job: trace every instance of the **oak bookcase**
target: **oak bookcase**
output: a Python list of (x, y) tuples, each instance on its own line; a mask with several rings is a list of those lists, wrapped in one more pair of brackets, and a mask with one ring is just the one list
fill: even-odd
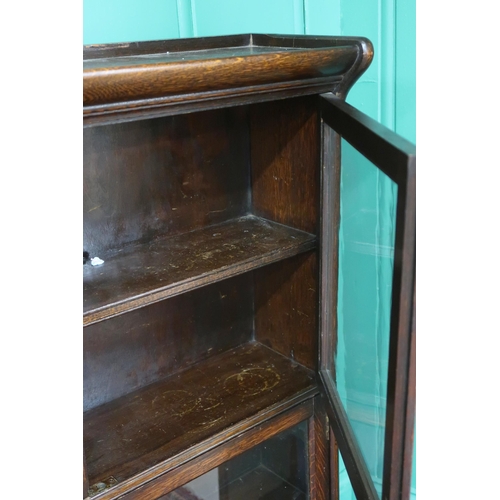
[[(84, 47), (83, 89), (84, 291), (83, 323), (84, 387), (84, 496), (100, 499), (180, 499), (335, 498), (337, 447), (341, 450), (358, 498), (373, 498), (374, 490), (334, 387), (334, 366), (340, 173), (340, 136), (344, 137), (396, 180), (405, 197), (398, 200), (397, 249), (391, 334), (397, 345), (391, 355), (389, 390), (396, 404), (388, 413), (386, 447), (387, 473), (383, 484), (393, 499), (406, 487), (407, 459), (414, 404), (413, 328), (414, 260), (414, 147), (344, 103), (345, 95), (372, 60), (373, 48), (365, 38), (240, 35), (236, 36), (89, 46)], [(105, 263), (93, 266), (90, 259), (96, 257)], [(402, 417), (406, 431), (398, 429)]]

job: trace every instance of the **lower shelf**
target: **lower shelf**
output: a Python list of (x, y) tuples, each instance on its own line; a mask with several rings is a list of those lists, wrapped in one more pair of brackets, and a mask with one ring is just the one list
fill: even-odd
[(313, 372), (257, 343), (252, 342), (208, 359), (180, 373), (92, 410), (84, 414), (84, 444), (91, 495), (129, 479), (151, 468), (158, 468), (158, 474), (168, 469), (169, 463), (183, 453), (190, 453), (190, 458), (263, 421), (275, 411), (281, 411), (317, 392)]

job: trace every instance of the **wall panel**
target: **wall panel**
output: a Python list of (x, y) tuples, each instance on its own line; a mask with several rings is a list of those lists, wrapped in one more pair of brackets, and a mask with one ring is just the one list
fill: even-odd
[(83, 0), (83, 44), (90, 44), (126, 42), (172, 38), (179, 38), (179, 24), (177, 4), (177, 0)]
[(304, 15), (303, 0), (251, 0), (192, 0), (193, 9), (194, 31), (195, 36), (209, 36), (244, 33), (279, 33), (304, 34)]

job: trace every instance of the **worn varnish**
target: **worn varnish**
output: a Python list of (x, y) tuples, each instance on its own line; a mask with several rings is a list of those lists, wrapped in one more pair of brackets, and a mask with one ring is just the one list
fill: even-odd
[[(232, 439), (187, 462), (178, 470), (171, 470), (123, 496), (123, 500), (161, 500), (161, 496), (166, 494), (207, 472), (233, 459), (257, 446), (262, 446), (268, 440), (293, 427), (311, 417), (313, 410), (312, 399), (309, 399), (278, 415), (269, 415), (268, 419), (255, 427), (237, 435)], [(123, 490), (118, 486), (102, 495), (102, 500), (111, 500), (118, 497), (119, 492)]]
[(242, 216), (250, 213), (250, 174), (248, 165), (249, 143), (246, 108), (234, 108), (116, 125), (85, 128), (83, 132), (83, 203), (84, 251), (100, 256), (134, 242), (148, 242), (159, 237), (187, 232)]
[(153, 98), (179, 94), (221, 90), (234, 87), (243, 87), (253, 85), (279, 83), (321, 77), (325, 78), (343, 75), (357, 60), (359, 53), (358, 46), (349, 43), (344, 46), (328, 47), (327, 41), (326, 46), (314, 48), (296, 47), (261, 47), (252, 45), (244, 47), (230, 47), (223, 49), (208, 49), (200, 51), (169, 52), (170, 45), (166, 44), (163, 53), (133, 55), (129, 50), (129, 55), (111, 59), (102, 58), (85, 60), (83, 82), (83, 102), (85, 106)]
[(89, 326), (84, 329), (83, 341), (84, 411), (88, 410), (172, 375), (209, 357), (231, 349), (252, 340), (254, 335), (253, 282), (252, 272), (204, 287)]
[(173, 58), (167, 54), (162, 57), (119, 60), (119, 67), (115, 69), (114, 61), (107, 64), (105, 60), (89, 61), (84, 65), (84, 105), (88, 106), (140, 99), (148, 99), (182, 93), (203, 92), (221, 90), (234, 86), (244, 87), (249, 85), (278, 83), (284, 80), (301, 80), (309, 78), (332, 77), (342, 75), (356, 60), (358, 53), (357, 47), (338, 47), (333, 49), (325, 48), (314, 50), (294, 50), (274, 48), (270, 58), (266, 51), (233, 49), (226, 57), (220, 58), (220, 51), (215, 51), (213, 56), (191, 54), (182, 59), (177, 55)]
[(294, 399), (297, 394), (310, 395), (316, 390), (312, 372), (256, 343), (251, 343), (203, 361), (180, 373), (90, 411), (84, 414), (84, 443), (90, 487), (101, 482), (105, 484), (112, 478), (118, 483), (171, 457), (214, 434), (239, 423), (275, 404)]
[(84, 324), (89, 324), (193, 289), (300, 253), (315, 247), (315, 236), (252, 216), (247, 216), (235, 220), (173, 237), (155, 240), (149, 243), (131, 246), (109, 255), (104, 255), (105, 263), (100, 266), (84, 265)]
[[(238, 35), (225, 37), (116, 44), (84, 48), (84, 251), (105, 261), (99, 268), (84, 263), (84, 492), (100, 500), (158, 500), (186, 483), (303, 421), (308, 422), (307, 447), (298, 454), (309, 455), (309, 484), (292, 485), (312, 500), (324, 500), (338, 493), (336, 445), (328, 427), (332, 428), (359, 498), (375, 498), (372, 483), (334, 391), (335, 313), (339, 210), (339, 132), (404, 187), (398, 191), (398, 225), (406, 227), (395, 252), (397, 298), (393, 302), (393, 323), (399, 325), (389, 386), (384, 489), (396, 500), (399, 486), (408, 495), (414, 392), (402, 390), (414, 382), (413, 362), (408, 363), (406, 330), (411, 318), (414, 252), (406, 250), (414, 240), (414, 167), (401, 171), (395, 138), (341, 101), (374, 57), (371, 43), (364, 38), (269, 35)], [(267, 488), (264, 478), (271, 469), (269, 460), (258, 469), (239, 472)], [(273, 497), (285, 498), (277, 483), (268, 490)], [(244, 486), (236, 496), (251, 496)], [(275, 454), (281, 467), (284, 450)], [(409, 459), (397, 464), (400, 455)]]
[(373, 49), (368, 39), (357, 37), (300, 36), (248, 34), (230, 36), (88, 46), (84, 48), (84, 126), (142, 119), (146, 117), (173, 115), (256, 102), (272, 101), (296, 96), (317, 94), (331, 91), (343, 97), (358, 75), (362, 73), (373, 57)]

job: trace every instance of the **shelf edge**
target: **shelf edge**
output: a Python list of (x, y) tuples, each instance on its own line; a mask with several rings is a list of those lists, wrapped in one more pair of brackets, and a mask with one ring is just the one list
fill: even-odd
[(242, 274), (314, 249), (317, 245), (317, 238), (312, 234), (310, 239), (298, 245), (282, 250), (275, 251), (260, 257), (248, 259), (221, 269), (214, 270), (201, 277), (197, 276), (144, 294), (96, 309), (83, 313), (83, 326), (85, 327), (99, 322), (149, 305), (229, 278)]
[(319, 394), (319, 387), (314, 381), (312, 386), (276, 404), (272, 405), (261, 412), (244, 421), (232, 426), (167, 460), (109, 489), (90, 497), (93, 500), (117, 500), (125, 495), (157, 478), (218, 447), (237, 437), (246, 431), (250, 431), (259, 425), (264, 423), (270, 419), (278, 416)]

